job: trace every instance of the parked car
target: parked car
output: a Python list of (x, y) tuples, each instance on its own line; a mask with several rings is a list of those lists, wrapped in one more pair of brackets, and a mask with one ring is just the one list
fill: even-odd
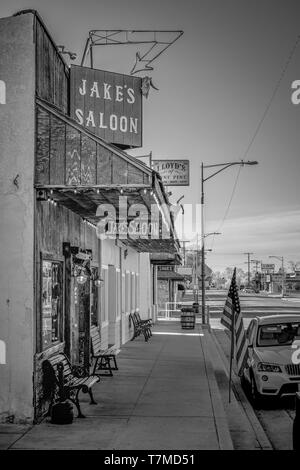
[(285, 314), (253, 318), (250, 323), (246, 332), (249, 344), (248, 348), (249, 354), (249, 367), (245, 368), (241, 378), (242, 384), (248, 386), (254, 403), (263, 397), (281, 397), (287, 395), (293, 395), (300, 390), (300, 364), (292, 360), (295, 356), (294, 352), (300, 348), (300, 315), (289, 315)]
[(255, 293), (255, 290), (252, 288), (247, 288), (249, 287), (245, 288), (242, 290), (242, 292), (247, 293)]

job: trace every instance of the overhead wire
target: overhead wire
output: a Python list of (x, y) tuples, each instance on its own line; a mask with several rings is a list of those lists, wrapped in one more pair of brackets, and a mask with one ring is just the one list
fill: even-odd
[[(236, 190), (239, 178), (241, 172), (242, 166), (239, 166), (237, 174), (233, 188), (230, 199), (225, 212), (222, 220), (216, 232), (220, 232), (220, 231), (224, 224), (227, 217), (233, 200)], [(214, 233), (211, 245), (211, 249), (212, 249), (215, 241), (215, 237), (216, 235)]]
[[(255, 140), (261, 129), (263, 123), (267, 115), (274, 100), (284, 77), (286, 73), (288, 67), (297, 49), (300, 39), (300, 35), (298, 35), (296, 40), (293, 45), (291, 49), (287, 59), (278, 79), (262, 116), (260, 119), (251, 139), (250, 140), (243, 155), (242, 154), (241, 161), (246, 159), (253, 144)], [(240, 174), (242, 166), (240, 166), (234, 185), (232, 193), (222, 221), (218, 230), (219, 232), (223, 225), (228, 215), (235, 192)], [(215, 239), (215, 235), (214, 234), (211, 247), (213, 247)]]

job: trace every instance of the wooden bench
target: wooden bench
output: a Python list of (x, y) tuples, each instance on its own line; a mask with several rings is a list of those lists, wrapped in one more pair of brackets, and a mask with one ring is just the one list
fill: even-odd
[(150, 319), (141, 319), (140, 314), (137, 312), (136, 311), (133, 315), (135, 316), (137, 323), (140, 327), (145, 327), (147, 328), (146, 332), (148, 336), (148, 340), (152, 335), (152, 331), (151, 328), (153, 325), (152, 320)]
[(139, 324), (143, 324), (148, 325), (150, 329), (151, 335), (152, 337), (151, 327), (153, 327), (153, 324), (152, 319), (148, 318), (149, 319), (141, 319), (139, 312), (135, 312), (134, 314)]
[(129, 318), (134, 328), (134, 332), (133, 336), (130, 341), (132, 341), (142, 333), (143, 333), (146, 342), (147, 342), (152, 334), (151, 331), (149, 324), (139, 322), (135, 314), (130, 314)]
[[(116, 355), (121, 351), (113, 346), (104, 350), (101, 346), (101, 339), (99, 329), (97, 326), (92, 326), (90, 330), (91, 341), (92, 353), (92, 360), (94, 360), (93, 375), (104, 376), (113, 376), (113, 370), (118, 370), (116, 359)], [(106, 372), (103, 373), (96, 373), (96, 370), (101, 370)], [(113, 365), (110, 363), (113, 362)]]
[[(100, 377), (93, 375), (87, 375), (83, 367), (79, 366), (72, 366), (67, 356), (63, 353), (56, 353), (43, 362), (43, 373), (47, 376), (45, 380), (52, 381), (52, 388), (53, 392), (49, 409), (48, 414), (51, 414), (51, 409), (55, 401), (63, 401), (68, 399), (74, 403), (78, 412), (78, 418), (85, 418), (81, 411), (79, 401), (79, 392), (88, 393), (90, 397), (90, 404), (96, 404), (93, 396), (92, 389), (93, 385), (100, 381)], [(54, 399), (58, 396), (58, 399)]]

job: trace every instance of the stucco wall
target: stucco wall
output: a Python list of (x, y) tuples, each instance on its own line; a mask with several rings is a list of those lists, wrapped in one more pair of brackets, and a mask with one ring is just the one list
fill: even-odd
[(34, 211), (33, 185), (34, 165), (34, 91), (35, 67), (33, 33), (33, 15), (29, 14), (16, 17), (0, 19), (0, 80), (6, 85), (6, 97), (5, 104), (0, 104), (0, 212), (1, 216), (0, 241), (0, 338), (6, 345), (6, 364), (0, 364), (0, 422), (9, 419), (16, 422), (32, 420), (33, 415), (32, 401), (33, 397), (32, 375), (33, 371), (33, 330), (34, 320), (33, 297), (33, 267), (34, 225), (33, 221)]

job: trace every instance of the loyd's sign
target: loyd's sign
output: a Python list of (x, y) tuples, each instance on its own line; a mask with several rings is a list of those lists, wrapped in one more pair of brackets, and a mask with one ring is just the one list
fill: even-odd
[(160, 174), (163, 183), (168, 186), (189, 186), (189, 160), (152, 160), (152, 168)]
[(142, 82), (141, 78), (77, 66), (71, 66), (71, 115), (78, 123), (86, 128), (93, 133), (110, 143), (121, 145), (125, 147), (135, 147), (142, 146), (142, 93), (141, 88)]

